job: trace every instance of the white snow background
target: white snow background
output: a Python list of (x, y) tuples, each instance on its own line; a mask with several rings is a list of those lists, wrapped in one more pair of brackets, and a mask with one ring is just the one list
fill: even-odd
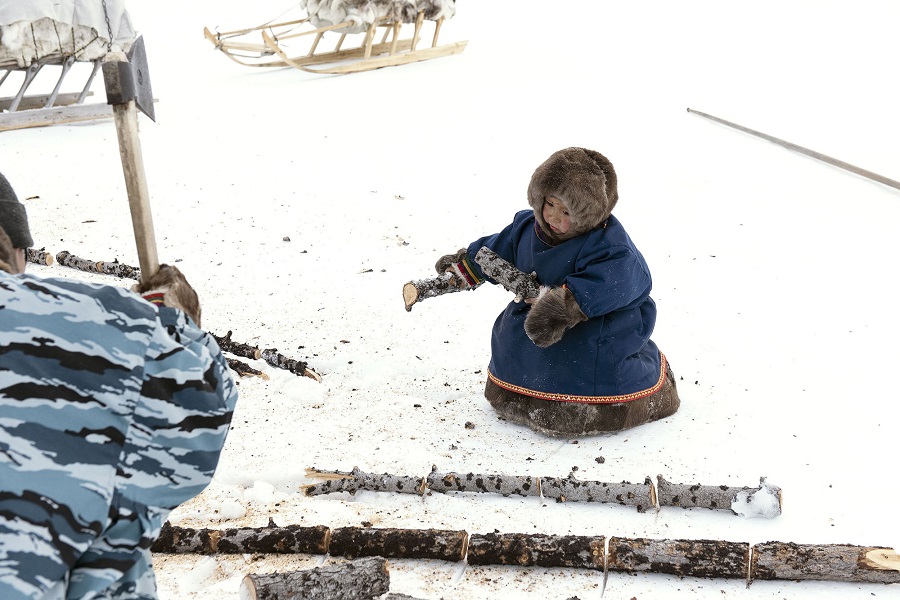
[[(239, 66), (215, 50), (202, 34), (203, 26), (224, 31), (274, 20), (294, 3), (269, 0), (246, 2), (132, 2), (129, 11), (146, 44), (158, 122), (141, 117), (141, 141), (161, 261), (178, 264), (201, 296), (204, 329), (308, 362), (322, 383), (250, 360), (270, 377), (240, 379), (240, 400), (215, 479), (208, 490), (170, 515), (178, 526), (218, 528), (291, 524), (455, 529), (472, 533), (505, 532), (900, 546), (897, 512), (898, 320), (896, 293), (900, 191), (686, 112), (691, 107), (900, 180), (900, 103), (896, 75), (900, 5), (887, 0), (760, 2), (459, 1), (457, 16), (443, 25), (442, 41), (470, 41), (463, 54), (343, 77)], [(504, 227), (525, 203), (531, 171), (554, 151), (567, 146), (587, 146), (610, 157), (619, 175), (620, 202), (615, 211), (651, 266), (659, 318), (653, 338), (672, 363), (683, 403), (675, 416), (620, 434), (556, 440), (498, 420), (482, 395), (493, 320), (512, 296), (496, 286), (430, 299), (405, 312), (400, 290), (406, 281), (430, 276), (437, 258)], [(108, 120), (0, 133), (0, 167), (28, 208), (36, 248), (138, 265), (114, 126)], [(306, 467), (426, 476), (433, 465), (447, 471), (566, 477), (635, 484), (661, 473), (669, 482), (756, 487), (761, 476), (783, 489), (783, 514), (775, 519), (743, 518), (729, 512), (666, 507), (641, 514), (629, 507), (477, 494), (404, 495), (370, 492), (304, 497)], [(424, 598), (600, 598), (604, 574), (586, 570), (472, 566), (438, 561), (390, 560), (391, 590)], [(900, 586), (819, 582), (753, 582), (610, 572), (603, 598), (900, 598)], [(336, 560), (329, 557), (154, 556), (161, 599), (236, 599), (243, 575), (308, 568)], [(128, 286), (132, 281), (30, 264), (30, 272)], [(92, 102), (106, 99), (99, 77)]]

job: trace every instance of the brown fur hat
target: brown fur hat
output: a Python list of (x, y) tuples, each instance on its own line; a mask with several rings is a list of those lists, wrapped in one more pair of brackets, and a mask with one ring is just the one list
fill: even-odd
[[(599, 152), (583, 148), (571, 147), (556, 152), (535, 170), (528, 187), (528, 201), (543, 232), (553, 239), (559, 241), (574, 238), (598, 226), (607, 220), (618, 200), (617, 179), (612, 163)], [(570, 231), (564, 236), (554, 235), (542, 216), (544, 199), (551, 196), (562, 201), (568, 209), (572, 226)]]

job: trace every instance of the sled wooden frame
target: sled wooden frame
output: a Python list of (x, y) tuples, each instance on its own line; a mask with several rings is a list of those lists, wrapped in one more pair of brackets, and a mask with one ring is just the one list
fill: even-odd
[[(425, 11), (420, 11), (412, 25), (412, 37), (400, 38), (404, 23), (384, 18), (373, 23), (363, 32), (351, 34), (339, 31), (353, 25), (350, 21), (334, 25), (297, 31), (305, 25), (312, 27), (309, 17), (246, 29), (214, 33), (204, 27), (204, 35), (215, 47), (237, 63), (247, 66), (272, 67), (294, 67), (311, 73), (342, 74), (366, 71), (458, 54), (466, 48), (467, 40), (439, 46), (438, 41), (444, 17), (435, 20), (434, 33), (430, 47), (420, 47)], [(304, 37), (312, 38), (306, 54), (290, 56), (281, 42)], [(333, 33), (339, 37), (331, 50), (319, 53), (319, 47), (326, 33)], [(363, 35), (360, 46), (346, 49), (342, 47), (348, 35)], [(261, 42), (246, 41), (249, 35), (261, 34)], [(380, 42), (375, 41), (378, 27), (384, 29)]]
[[(0, 131), (42, 126), (112, 117), (112, 108), (106, 104), (84, 104), (84, 100), (94, 94), (89, 90), (100, 68), (102, 59), (87, 61), (76, 61), (74, 56), (49, 55), (33, 62), (27, 68), (20, 68), (14, 64), (0, 64), (0, 88), (13, 72), (23, 72), (24, 78), (15, 96), (7, 97), (0, 97), (0, 111), (7, 111), (0, 115)], [(92, 70), (80, 92), (59, 92), (64, 80), (75, 62), (92, 62)], [(48, 66), (58, 66), (61, 70), (54, 89), (49, 94), (26, 95), (27, 90), (41, 70)]]

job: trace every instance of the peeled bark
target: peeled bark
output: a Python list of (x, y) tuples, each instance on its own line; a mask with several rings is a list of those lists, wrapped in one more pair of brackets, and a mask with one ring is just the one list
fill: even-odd
[(389, 590), (389, 575), (385, 559), (372, 557), (344, 563), (291, 572), (266, 574), (249, 574), (242, 580), (240, 592), (242, 600), (293, 600), (297, 599), (316, 600), (371, 600), (380, 597)]
[(576, 501), (613, 503), (630, 506), (635, 506), (639, 512), (644, 512), (650, 507), (656, 507), (655, 491), (652, 483), (648, 477), (643, 484), (634, 484), (626, 482), (616, 483), (589, 481), (582, 481), (570, 474), (568, 478), (560, 478), (544, 477), (540, 478), (541, 494), (546, 498), (554, 498), (559, 502)]
[(310, 478), (316, 478), (323, 479), (322, 483), (300, 486), (305, 496), (312, 496), (340, 492), (347, 492), (354, 494), (359, 490), (392, 492), (423, 495), (425, 490), (425, 478), (386, 474), (377, 474), (365, 473), (354, 467), (351, 472), (329, 471), (320, 471), (314, 468), (307, 469), (306, 476)]
[(87, 272), (113, 275), (122, 278), (127, 278), (140, 280), (141, 272), (139, 268), (134, 267), (115, 261), (110, 262), (96, 261), (92, 261), (78, 257), (66, 251), (62, 251), (56, 254), (56, 260), (60, 265)]
[(470, 536), (467, 560), (470, 565), (504, 565), (581, 568), (604, 570), (605, 540), (604, 536), (559, 536), (540, 534), (490, 534), (474, 534)]
[(410, 313), (413, 305), (426, 299), (449, 293), (461, 291), (461, 289), (454, 284), (453, 277), (448, 273), (439, 276), (407, 282), (403, 287), (403, 295), (406, 311)]
[(32, 248), (26, 248), (26, 261), (36, 264), (47, 266), (51, 265), (54, 261), (53, 256), (42, 248), (39, 251)]
[(760, 486), (755, 488), (743, 487), (731, 487), (724, 485), (715, 486), (695, 484), (676, 484), (666, 481), (662, 475), (657, 475), (657, 494), (659, 506), (679, 506), (685, 508), (700, 507), (712, 509), (727, 510), (737, 514), (749, 510), (754, 501), (765, 499), (778, 504), (770, 507), (767, 514), (753, 514), (753, 516), (768, 516), (773, 517), (781, 514), (781, 489), (765, 482), (765, 478), (760, 478)]
[(751, 580), (822, 580), (852, 582), (887, 583), (900, 583), (900, 556), (891, 548), (845, 545), (818, 545), (777, 542), (769, 542), (753, 545), (750, 573)]
[(468, 473), (464, 475), (456, 473), (439, 473), (434, 466), (431, 472), (427, 477), (428, 488), (433, 491), (444, 493), (452, 491), (467, 492), (485, 492), (502, 494), (504, 496), (516, 495), (523, 496), (540, 496), (540, 478), (531, 476), (489, 475)]
[(206, 554), (224, 553), (228, 554), (261, 553), (289, 554), (293, 553), (316, 554), (327, 554), (331, 529), (325, 526), (307, 526), (291, 525), (283, 527), (273, 526), (258, 528), (206, 529), (183, 528), (166, 522), (162, 527), (160, 536), (151, 547), (151, 552), (181, 554), (185, 553)]
[(657, 540), (642, 538), (624, 538), (610, 537), (607, 559), (607, 568), (612, 571), (665, 573), (673, 575), (715, 578), (747, 578), (750, 555), (750, 544), (717, 540)]
[(355, 558), (361, 556), (382, 556), (388, 558), (436, 559), (454, 562), (461, 561), (465, 557), (468, 535), (466, 531), (433, 530), (412, 530), (388, 528), (366, 528), (345, 527), (333, 529), (328, 552), (333, 556), (342, 556), (348, 558)]

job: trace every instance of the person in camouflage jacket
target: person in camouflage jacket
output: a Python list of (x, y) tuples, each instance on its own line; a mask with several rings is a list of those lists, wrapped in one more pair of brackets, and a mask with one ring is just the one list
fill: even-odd
[(6, 179), (0, 174), (0, 405), (0, 598), (7, 600), (30, 598), (64, 599), (88, 598), (155, 599), (157, 595), (149, 550), (171, 509), (202, 492), (213, 476), (237, 400), (236, 388), (223, 355), (213, 337), (199, 328), (200, 313), (196, 295), (177, 268), (162, 264), (158, 274), (135, 288), (145, 299), (124, 288), (56, 278), (42, 278), (21, 273), (21, 249), (10, 238), (31, 240), (26, 220), (4, 217), (25, 213), (9, 203), (18, 202)]

